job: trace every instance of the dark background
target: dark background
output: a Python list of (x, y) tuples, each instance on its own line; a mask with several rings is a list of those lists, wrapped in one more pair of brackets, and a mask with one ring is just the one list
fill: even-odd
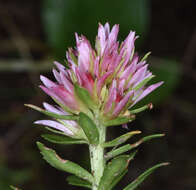
[[(171, 162), (170, 166), (158, 170), (137, 189), (145, 190), (149, 189), (170, 190), (176, 189), (181, 190), (196, 190), (196, 145), (195, 141), (196, 131), (196, 103), (196, 92), (195, 88), (196, 80), (196, 1), (192, 0), (161, 0), (109, 0), (105, 1), (79, 0), (0, 0), (0, 132), (0, 190), (8, 190), (11, 183), (25, 190), (80, 189), (67, 185), (66, 179), (67, 175), (53, 168), (43, 161), (36, 146), (35, 142), (39, 140), (51, 147), (55, 148), (62, 157), (75, 161), (84, 167), (88, 169), (88, 151), (86, 146), (55, 146), (41, 139), (40, 134), (47, 132), (41, 127), (33, 126), (32, 122), (45, 116), (24, 107), (24, 103), (30, 103), (40, 106), (43, 101), (52, 101), (38, 88), (40, 74), (48, 75), (53, 80), (51, 73), (52, 63), (55, 59), (63, 62), (66, 49), (70, 46), (74, 46), (74, 32), (86, 35), (93, 45), (99, 21), (103, 24), (107, 21), (111, 24), (120, 24), (119, 40), (123, 40), (130, 30), (135, 30), (140, 37), (136, 43), (136, 48), (141, 56), (149, 51), (153, 52), (148, 61), (152, 70), (156, 75), (156, 81), (164, 80), (165, 84), (142, 102), (154, 102), (154, 110), (138, 114), (136, 120), (129, 125), (129, 130), (139, 129), (143, 132), (140, 137), (155, 133), (163, 133), (167, 135), (161, 139), (154, 140), (141, 146), (135, 160), (130, 164), (129, 172), (116, 189), (119, 190), (140, 174), (146, 169), (157, 163), (167, 161)], [(108, 135), (109, 140), (128, 131), (120, 127), (109, 128)]]

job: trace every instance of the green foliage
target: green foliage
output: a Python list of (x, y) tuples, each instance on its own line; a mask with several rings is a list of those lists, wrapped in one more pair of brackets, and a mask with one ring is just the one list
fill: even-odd
[(129, 162), (135, 155), (135, 153), (131, 155), (121, 155), (115, 158), (106, 165), (108, 166), (105, 167), (103, 175), (100, 182), (98, 190), (106, 190), (104, 189), (110, 190), (119, 180), (119, 178), (123, 177), (128, 166)]
[(115, 119), (103, 122), (105, 123), (103, 124), (107, 127), (112, 126), (116, 126), (130, 122), (134, 120), (135, 118), (135, 117), (133, 114), (132, 117), (119, 117)]
[(90, 144), (98, 144), (99, 140), (99, 132), (96, 125), (95, 124), (87, 115), (81, 112), (80, 112), (79, 116), (79, 120), (78, 122), (80, 126), (81, 126), (84, 132), (87, 137)]
[(52, 166), (57, 169), (73, 174), (81, 178), (90, 182), (94, 181), (93, 180), (93, 176), (87, 171), (81, 167), (79, 165), (72, 162), (68, 160), (64, 160), (59, 157), (54, 150), (48, 148), (43, 145), (42, 143), (38, 142), (37, 143), (38, 147), (40, 150), (41, 154), (42, 154), (44, 159)]
[(131, 150), (138, 147), (141, 144), (148, 141), (153, 139), (155, 138), (159, 138), (164, 136), (164, 134), (154, 134), (156, 135), (152, 135), (144, 137), (135, 143), (133, 144), (127, 144), (120, 147), (116, 149), (114, 149), (107, 153), (105, 157), (106, 159), (110, 159), (116, 156)]
[(169, 164), (170, 163), (162, 163), (158, 164), (147, 170), (136, 179), (126, 187), (122, 190), (133, 190), (137, 188), (138, 186), (139, 185), (152, 173), (157, 169), (163, 166), (165, 166)]
[(136, 134), (140, 134), (142, 132), (140, 131), (132, 131), (130, 132), (129, 132), (111, 141), (107, 142), (106, 142), (102, 145), (104, 148), (109, 147), (117, 146), (125, 142), (130, 138)]
[(49, 141), (50, 142), (58, 144), (86, 144), (87, 142), (83, 140), (79, 139), (75, 139), (65, 136), (56, 135), (52, 134), (43, 134), (42, 136), (44, 139)]
[(76, 84), (74, 85), (75, 89), (74, 89), (77, 96), (85, 105), (87, 105), (88, 108), (92, 108), (92, 110), (95, 106), (95, 104), (92, 99), (90, 94), (89, 94), (88, 90), (84, 89), (86, 88), (82, 88), (78, 85)]
[(77, 120), (78, 118), (78, 116), (70, 115), (62, 115), (56, 114), (52, 112), (47, 111), (34, 105), (29, 104), (25, 104), (25, 106), (29, 107), (46, 115), (52, 117), (56, 119), (73, 120)]
[(91, 184), (88, 182), (81, 179), (77, 177), (72, 175), (72, 176), (67, 177), (67, 179), (66, 179), (70, 185), (79, 186), (81, 187), (85, 187), (91, 189)]

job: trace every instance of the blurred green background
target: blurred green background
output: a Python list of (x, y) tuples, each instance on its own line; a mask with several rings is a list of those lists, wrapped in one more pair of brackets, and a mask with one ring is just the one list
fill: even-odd
[[(51, 101), (38, 87), (40, 73), (51, 77), (52, 61), (57, 60), (63, 62), (67, 48), (75, 45), (74, 33), (85, 34), (93, 45), (99, 23), (120, 24), (119, 40), (122, 41), (131, 30), (135, 30), (140, 37), (136, 42), (136, 49), (141, 56), (150, 51), (153, 52), (148, 60), (151, 69), (157, 76), (153, 82), (161, 80), (165, 81), (164, 85), (141, 102), (154, 102), (154, 109), (138, 115), (136, 120), (129, 125), (129, 130), (139, 129), (146, 135), (154, 133), (165, 133), (166, 137), (141, 146), (135, 160), (130, 165), (129, 173), (115, 190), (119, 190), (140, 174), (145, 169), (159, 162), (170, 161), (171, 165), (156, 172), (141, 185), (138, 189), (165, 190), (177, 189), (182, 190), (196, 190), (196, 148), (195, 139), (196, 129), (195, 125), (196, 119), (196, 93), (195, 89), (196, 81), (196, 26), (195, 22), (196, 14), (195, 10), (196, 4), (195, 0), (172, 0), (159, 1), (155, 0), (96, 0), (27, 0), (0, 0), (0, 133), (0, 190), (9, 190), (9, 184), (15, 185), (25, 190), (52, 190), (56, 189), (73, 190), (81, 188), (69, 186), (65, 180), (67, 175), (54, 169), (42, 160), (35, 143), (40, 140), (49, 146), (55, 146), (46, 142), (39, 136), (45, 131), (42, 127), (33, 126), (32, 122), (45, 116), (23, 107), (24, 102), (40, 106), (43, 101)], [(86, 146), (59, 146), (55, 147), (58, 153), (63, 157), (77, 162), (88, 169), (88, 151)], [(128, 131), (119, 126), (109, 130), (108, 139)]]

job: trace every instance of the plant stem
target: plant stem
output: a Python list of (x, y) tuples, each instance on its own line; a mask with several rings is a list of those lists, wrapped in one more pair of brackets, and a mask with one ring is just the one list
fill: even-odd
[(90, 154), (91, 170), (94, 177), (94, 183), (92, 185), (92, 190), (98, 190), (98, 186), (101, 178), (103, 174), (105, 164), (104, 153), (104, 148), (100, 145), (104, 142), (105, 142), (106, 131), (105, 126), (99, 125), (98, 128), (100, 137), (99, 140), (99, 144), (97, 145), (89, 145)]

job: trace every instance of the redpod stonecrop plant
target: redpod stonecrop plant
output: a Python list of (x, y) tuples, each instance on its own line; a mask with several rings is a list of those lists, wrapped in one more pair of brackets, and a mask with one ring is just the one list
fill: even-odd
[[(122, 125), (126, 127), (127, 124), (135, 119), (135, 114), (152, 107), (152, 103), (136, 109), (132, 109), (134, 105), (162, 84), (161, 82), (148, 86), (146, 85), (154, 76), (148, 69), (148, 64), (146, 64), (147, 53), (141, 60), (135, 52), (134, 44), (137, 37), (132, 30), (125, 40), (120, 44), (117, 40), (119, 25), (114, 25), (111, 31), (108, 22), (104, 26), (99, 23), (98, 33), (95, 44), (95, 49), (92, 48), (90, 42), (83, 36), (76, 35), (76, 49), (69, 48), (66, 54), (67, 61), (64, 65), (54, 61), (56, 67), (53, 71), (55, 83), (42, 75), (40, 78), (43, 84), (39, 87), (56, 102), (56, 105), (51, 105), (47, 103), (43, 103), (44, 109), (28, 104), (26, 105), (53, 118), (52, 120), (39, 120), (34, 123), (43, 125), (54, 134), (46, 134), (42, 137), (51, 142), (59, 144), (87, 144), (89, 147), (90, 156), (91, 172), (87, 171), (77, 164), (70, 161), (61, 159), (53, 150), (46, 147), (40, 142), (37, 143), (42, 155), (47, 162), (56, 168), (74, 174), (67, 179), (70, 184), (89, 188), (93, 190), (109, 190), (113, 188), (127, 172), (129, 162), (135, 157), (136, 152), (126, 153), (134, 149), (144, 142), (150, 139), (163, 136), (162, 134), (158, 134), (144, 137), (137, 142), (132, 144), (121, 145), (134, 135), (141, 133), (140, 131), (131, 131), (111, 141), (106, 141), (106, 132), (108, 126)], [(157, 168), (168, 163), (163, 163), (154, 166), (146, 171), (134, 181), (122, 190), (130, 190), (134, 189), (151, 173)], [(113, 146), (113, 149), (107, 152), (105, 149)]]

